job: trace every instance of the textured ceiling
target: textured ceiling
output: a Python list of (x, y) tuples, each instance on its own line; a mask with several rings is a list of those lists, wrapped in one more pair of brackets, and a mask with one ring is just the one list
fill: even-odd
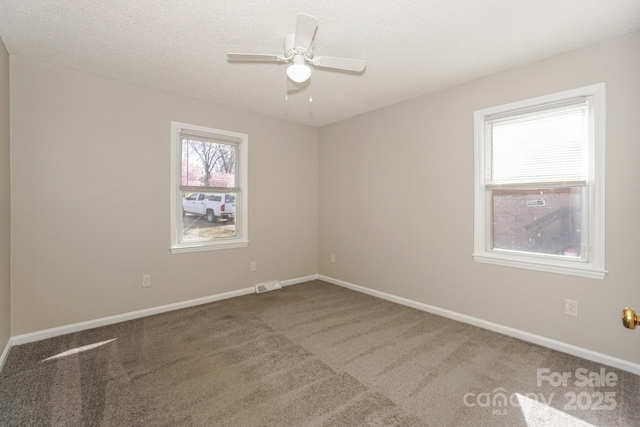
[[(253, 111), (309, 125), (321, 126), (404, 100), (535, 61), (603, 40), (640, 30), (640, 0), (376, 0), (365, 2), (338, 0), (296, 1), (290, 0), (0, 0), (0, 32), (9, 53), (102, 76)], [(367, 61), (367, 69), (361, 74), (314, 69), (309, 85), (285, 99), (288, 88), (285, 64), (228, 62), (226, 52), (240, 52), (281, 54), (284, 35), (294, 32), (298, 12), (311, 14), (320, 20), (314, 45), (316, 55), (359, 58)]]

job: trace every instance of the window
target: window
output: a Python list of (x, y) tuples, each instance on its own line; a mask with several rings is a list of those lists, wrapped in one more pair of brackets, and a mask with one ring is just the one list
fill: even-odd
[(482, 110), (475, 111), (475, 189), (474, 260), (481, 262), (602, 279), (606, 273), (604, 266), (604, 208), (605, 90), (604, 83), (552, 95)]
[(171, 215), (171, 249), (172, 253), (243, 247), (248, 245), (247, 200), (247, 168), (248, 162), (247, 135), (181, 123), (172, 122)]

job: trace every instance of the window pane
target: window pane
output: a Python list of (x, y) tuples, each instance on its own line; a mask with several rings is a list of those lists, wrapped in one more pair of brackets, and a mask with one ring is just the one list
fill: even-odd
[(492, 190), (493, 221), (492, 225), (492, 248), (525, 252), (560, 255), (579, 258), (581, 254), (582, 206), (582, 187), (566, 187), (565, 188), (514, 190)]
[(183, 205), (183, 236), (182, 241), (198, 241), (215, 239), (237, 237), (237, 232), (235, 218), (235, 193), (224, 194), (214, 193), (190, 193), (184, 192), (182, 201)]
[(228, 187), (236, 187), (236, 145), (189, 138), (182, 138), (182, 186)]

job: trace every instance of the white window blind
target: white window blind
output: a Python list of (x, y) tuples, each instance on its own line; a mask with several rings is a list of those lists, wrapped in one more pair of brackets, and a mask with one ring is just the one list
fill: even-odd
[(485, 123), (486, 152), (485, 157), (485, 182), (488, 188), (512, 185), (562, 183), (585, 184), (588, 173), (589, 124), (589, 97), (582, 97), (553, 104), (549, 104), (510, 112), (506, 114), (497, 114), (487, 117)]

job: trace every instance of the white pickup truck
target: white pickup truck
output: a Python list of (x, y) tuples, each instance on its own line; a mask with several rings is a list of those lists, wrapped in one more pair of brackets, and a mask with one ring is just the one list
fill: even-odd
[(201, 193), (194, 193), (183, 199), (183, 210), (184, 214), (189, 213), (199, 215), (206, 215), (206, 219), (210, 222), (214, 222), (218, 219), (223, 219), (232, 222), (235, 220), (235, 194)]

